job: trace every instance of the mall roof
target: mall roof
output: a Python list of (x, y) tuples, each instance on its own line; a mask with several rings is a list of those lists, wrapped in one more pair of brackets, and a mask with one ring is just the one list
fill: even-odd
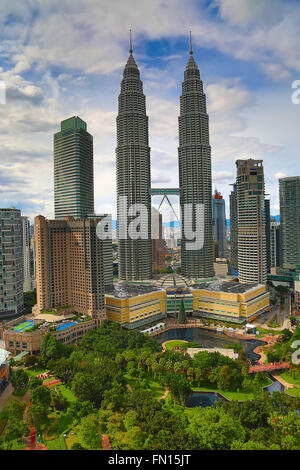
[(258, 287), (260, 284), (250, 283), (241, 283), (230, 281), (215, 280), (211, 282), (205, 282), (197, 284), (194, 284), (190, 287), (193, 289), (207, 290), (215, 292), (238, 293), (243, 293), (248, 292), (253, 289)]
[(124, 298), (133, 297), (150, 293), (152, 292), (161, 291), (162, 289), (158, 287), (150, 285), (144, 284), (135, 284), (119, 283), (114, 284), (114, 285), (106, 287), (105, 294), (113, 296), (117, 298)]

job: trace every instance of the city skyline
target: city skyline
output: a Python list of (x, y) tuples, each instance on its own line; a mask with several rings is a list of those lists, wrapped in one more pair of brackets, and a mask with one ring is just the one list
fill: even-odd
[[(89, 14), (92, 39), (74, 33), (74, 13), (67, 1), (63, 7), (56, 4), (51, 10), (49, 1), (33, 12), (25, 2), (15, 2), (3, 11), (2, 46), (0, 53), (0, 79), (6, 83), (8, 103), (0, 105), (1, 123), (1, 207), (16, 206), (33, 221), (33, 216), (41, 213), (48, 217), (53, 217), (52, 135), (60, 121), (74, 115), (80, 115), (87, 123), (95, 144), (95, 212), (110, 212), (116, 219), (115, 182), (114, 173), (116, 100), (120, 74), (127, 56), (129, 28), (133, 29), (135, 57), (139, 64), (144, 83), (150, 127), (150, 146), (152, 150), (152, 186), (176, 187), (178, 183), (177, 174), (177, 150), (180, 85), (188, 51), (188, 30), (192, 29), (195, 60), (199, 65), (207, 94), (211, 128), (213, 184), (224, 196), (228, 214), (230, 185), (234, 177), (236, 159), (250, 158), (263, 159), (266, 175), (266, 191), (270, 195), (272, 216), (279, 213), (279, 187), (277, 179), (283, 176), (294, 176), (300, 173), (297, 152), (300, 143), (297, 128), (299, 107), (291, 103), (292, 82), (299, 78), (298, 54), (292, 34), (298, 29), (297, 19), (300, 15), (300, 7), (292, 0), (274, 10), (272, 1), (253, 9), (246, 8), (251, 2), (243, 0), (244, 9), (235, 1), (209, 2), (208, 6), (192, 1), (183, 12), (182, 6), (175, 0), (164, 14), (162, 24), (157, 20), (162, 8), (160, 4), (147, 5), (141, 1), (134, 16), (130, 8), (126, 8), (122, 21), (97, 7), (96, 2), (91, 2)], [(67, 39), (63, 42), (60, 34), (58, 16), (62, 8), (65, 14), (64, 21)], [(26, 22), (27, 36), (25, 40), (16, 37), (22, 22)], [(149, 15), (147, 25), (140, 19), (146, 8)], [(45, 18), (49, 19), (47, 32), (41, 33)], [(51, 33), (53, 40), (46, 47), (46, 35)], [(279, 40), (284, 33), (285, 42)], [(266, 43), (271, 51), (268, 56)], [(60, 47), (64, 54), (58, 54)], [(238, 37), (238, 45), (233, 46)]]

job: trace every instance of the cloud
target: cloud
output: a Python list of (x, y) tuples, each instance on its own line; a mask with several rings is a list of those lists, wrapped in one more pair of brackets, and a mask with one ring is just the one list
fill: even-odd
[(262, 69), (275, 81), (285, 81), (289, 79), (291, 79), (291, 74), (287, 69), (283, 67), (279, 64), (273, 63), (266, 63), (262, 64)]
[(283, 20), (283, 11), (281, 2), (277, 0), (220, 0), (215, 4), (219, 4), (219, 12), (222, 19), (226, 20), (235, 25), (244, 26), (250, 23), (258, 23), (267, 26), (272, 26)]
[(286, 173), (278, 172), (273, 176), (278, 180), (279, 180), (279, 179), (287, 177), (287, 174)]
[(229, 181), (232, 182), (235, 178), (234, 173), (229, 171), (213, 171), (212, 174), (213, 183), (219, 182), (220, 183), (228, 183)]

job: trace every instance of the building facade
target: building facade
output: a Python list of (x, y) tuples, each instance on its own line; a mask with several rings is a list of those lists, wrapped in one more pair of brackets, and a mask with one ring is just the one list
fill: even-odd
[(166, 244), (164, 238), (163, 228), (162, 221), (162, 214), (153, 207), (152, 208), (151, 219), (152, 241), (152, 267), (153, 273), (161, 269), (165, 269), (166, 267), (165, 254), (166, 256)]
[[(151, 184), (150, 165), (150, 151), (148, 139), (148, 118), (146, 114), (146, 104), (142, 81), (140, 79), (140, 73), (132, 54), (132, 47), (130, 47), (130, 54), (124, 70), (118, 104), (117, 129), (116, 165), (117, 183), (118, 254), (119, 266), (119, 280), (146, 280), (152, 278), (152, 253), (151, 230), (151, 203), (150, 188)], [(128, 231), (130, 223), (139, 215), (139, 204), (147, 210), (140, 228), (141, 235), (137, 238), (132, 237)]]
[(280, 227), (281, 249), (281, 263), (282, 267), (289, 268), (297, 267), (295, 266), (300, 263), (300, 176), (296, 176), (294, 177), (288, 177), (279, 179), (280, 211)]
[(237, 196), (237, 187), (236, 182), (233, 186), (233, 190), (230, 194), (230, 263), (231, 273), (238, 276), (238, 219)]
[(266, 282), (267, 270), (266, 247), (265, 203), (265, 197), (264, 174), (262, 160), (247, 159), (247, 160), (236, 160), (237, 172), (237, 197), (238, 219), (238, 276), (241, 283), (261, 283)]
[(42, 311), (64, 306), (71, 306), (74, 312), (88, 315), (102, 321), (105, 317), (104, 295), (106, 286), (112, 283), (112, 252), (111, 239), (101, 240), (97, 235), (97, 223), (102, 220), (100, 215), (96, 218), (81, 219), (68, 218), (64, 220), (47, 220), (42, 216), (36, 216), (35, 221), (36, 267), (37, 301), (37, 306)]
[(12, 316), (22, 313), (24, 305), (23, 304), (23, 264), (22, 241), (22, 223), (20, 210), (14, 209), (0, 209), (0, 317), (6, 318)]
[[(29, 316), (22, 316), (7, 323), (0, 327), (0, 332), (6, 349), (14, 355), (24, 352), (28, 352), (32, 355), (40, 352), (43, 337), (48, 333), (64, 344), (70, 344), (75, 343), (80, 340), (87, 331), (97, 328), (98, 324), (97, 319), (83, 318), (76, 321), (64, 320), (49, 322), (47, 324), (41, 319), (37, 320)], [(38, 316), (42, 317), (43, 315)]]
[[(209, 141), (209, 120), (206, 108), (206, 97), (203, 91), (203, 86), (198, 67), (193, 57), (193, 52), (191, 47), (189, 60), (184, 73), (184, 80), (182, 84), (182, 94), (180, 98), (179, 137), (179, 172), (180, 202), (182, 214), (181, 263), (181, 273), (188, 278), (209, 278), (214, 276), (213, 263), (213, 241), (212, 218), (212, 192), (211, 169), (211, 149)], [(204, 209), (204, 222), (200, 221), (201, 227), (204, 231), (204, 240), (202, 248), (189, 249), (191, 240), (187, 237), (188, 227), (195, 232), (197, 219), (196, 212), (199, 203)], [(190, 212), (187, 204), (190, 204)]]
[(166, 295), (165, 290), (149, 285), (127, 285), (123, 284), (116, 284), (106, 289), (105, 301), (106, 305), (106, 314), (108, 319), (115, 321), (130, 329), (137, 328), (162, 319), (166, 317)]
[(227, 233), (226, 220), (225, 201), (221, 193), (216, 190), (213, 197), (213, 228), (214, 238), (218, 243), (218, 258), (226, 258), (228, 253), (227, 250)]
[(21, 216), (22, 224), (22, 239), (23, 261), (23, 291), (28, 292), (32, 290), (31, 262), (31, 247), (30, 226), (30, 222), (27, 217)]
[(270, 240), (271, 268), (279, 267), (281, 263), (280, 262), (280, 222), (278, 222), (273, 218), (271, 218), (270, 227)]
[(55, 219), (62, 219), (69, 216), (80, 219), (94, 214), (94, 188), (93, 165), (93, 136), (87, 132), (87, 125), (83, 120), (75, 116), (61, 122), (61, 131), (54, 135), (54, 203)]
[(271, 227), (270, 222), (271, 224), (270, 218), (271, 220), (270, 213), (270, 200), (266, 199), (265, 200), (265, 227), (266, 247), (266, 257), (267, 269), (267, 273), (270, 273), (271, 265)]
[(192, 285), (191, 289), (194, 299), (194, 316), (238, 323), (253, 321), (261, 314), (265, 312), (269, 307), (269, 294), (266, 290), (266, 286), (261, 284), (243, 284), (227, 281), (215, 281), (205, 283)]

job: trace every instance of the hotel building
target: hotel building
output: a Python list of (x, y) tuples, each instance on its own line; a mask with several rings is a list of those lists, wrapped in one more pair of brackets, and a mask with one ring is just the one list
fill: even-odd
[(37, 298), (37, 307), (42, 311), (64, 306), (71, 307), (74, 312), (85, 314), (100, 321), (105, 318), (104, 294), (106, 286), (112, 283), (112, 247), (110, 239), (103, 240), (99, 239), (96, 232), (98, 223), (106, 216), (76, 220), (71, 217), (61, 220), (47, 220), (42, 215), (35, 217), (36, 270)]

